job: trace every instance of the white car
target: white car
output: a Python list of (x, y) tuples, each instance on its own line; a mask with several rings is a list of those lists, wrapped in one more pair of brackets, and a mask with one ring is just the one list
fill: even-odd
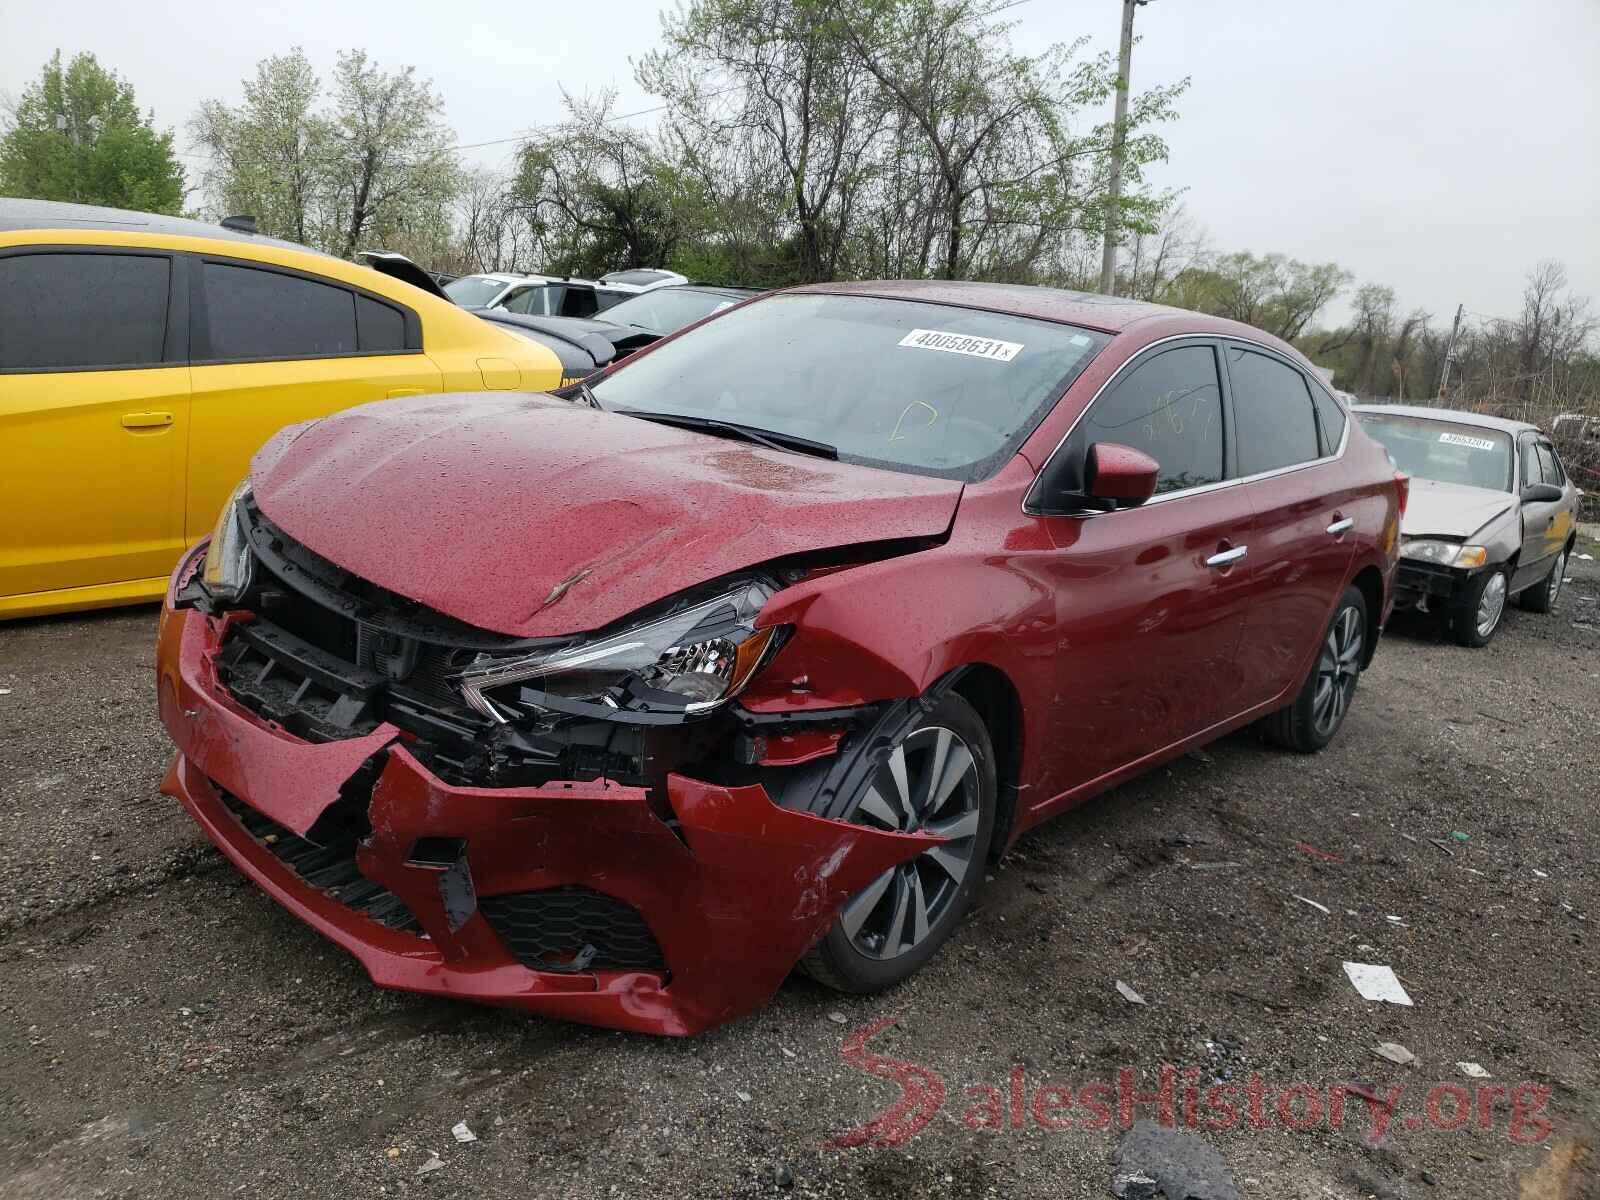
[(481, 273), (459, 277), (443, 287), (445, 294), (462, 307), (478, 309), (497, 308), (527, 315), (576, 317), (589, 317), (642, 290), (637, 288), (610, 285), (586, 279), (536, 274)]

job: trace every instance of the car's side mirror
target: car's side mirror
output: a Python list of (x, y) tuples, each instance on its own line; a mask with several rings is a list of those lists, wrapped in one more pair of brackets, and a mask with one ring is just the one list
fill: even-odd
[(1093, 501), (1114, 502), (1117, 506), (1142, 504), (1155, 493), (1159, 472), (1159, 464), (1154, 458), (1134, 448), (1117, 443), (1101, 442), (1089, 446), (1085, 466), (1086, 493)]
[(1160, 465), (1147, 454), (1126, 445), (1106, 442), (1094, 443), (1085, 450), (1073, 447), (1070, 442), (1052, 457), (1029, 494), (1028, 510), (1043, 515), (1063, 515), (1093, 510), (1106, 510), (1141, 505), (1155, 493)]
[(1527, 484), (1522, 489), (1520, 495), (1521, 502), (1525, 504), (1532, 503), (1546, 503), (1559, 502), (1563, 497), (1563, 490), (1559, 487), (1545, 483)]

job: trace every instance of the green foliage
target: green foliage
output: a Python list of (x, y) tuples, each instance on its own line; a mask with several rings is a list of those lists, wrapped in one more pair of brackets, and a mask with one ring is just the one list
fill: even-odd
[(183, 205), (184, 173), (173, 153), (172, 132), (156, 132), (151, 115), (140, 115), (131, 84), (99, 65), (93, 54), (79, 53), (63, 68), (59, 50), (18, 100), (9, 130), (0, 141), (0, 194), (92, 204), (175, 215)]
[[(1110, 55), (1080, 61), (1081, 42), (1028, 55), (1016, 52), (998, 0), (692, 0), (663, 18), (663, 45), (637, 66), (640, 85), (668, 102), (655, 133), (622, 126), (611, 113), (611, 98), (568, 102), (568, 120), (540, 132), (523, 148), (511, 202), (529, 215), (533, 239), (553, 266), (580, 271), (640, 263), (675, 266), (687, 274), (771, 286), (826, 278), (932, 276), (1062, 283), (1072, 275), (1080, 248), (1103, 229), (1111, 127), (1084, 117), (1105, 107), (1116, 79)], [(1153, 228), (1162, 204), (1143, 187), (1142, 167), (1166, 154), (1152, 127), (1174, 115), (1182, 84), (1136, 96), (1130, 109), (1125, 194), (1115, 216), (1130, 233)]]
[(361, 50), (340, 53), (327, 93), (301, 48), (260, 61), (254, 77), (243, 84), (243, 102), (235, 108), (215, 99), (202, 105), (190, 123), (192, 135), (213, 157), (205, 182), (212, 206), (224, 212), (254, 214), (262, 231), (347, 257), (362, 249), (403, 247), (432, 259), (451, 242), (450, 208), (464, 186), (451, 132), (443, 121), (443, 100), (409, 66), (385, 74)]

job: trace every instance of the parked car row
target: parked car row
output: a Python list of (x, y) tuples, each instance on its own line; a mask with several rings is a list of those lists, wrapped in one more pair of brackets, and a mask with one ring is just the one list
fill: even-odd
[(588, 318), (622, 301), (659, 288), (690, 283), (687, 278), (674, 272), (641, 269), (608, 273), (596, 281), (566, 276), (491, 273), (460, 276), (443, 286), (442, 293), (460, 306), (476, 309), (498, 309), (528, 315)]
[[(219, 332), (242, 323), (310, 344), (228, 361), (251, 419), (280, 393), (303, 398), (249, 463), (202, 440), (204, 479), (238, 476), (212, 493), (211, 531), (182, 555), (165, 591), (157, 656), (158, 706), (177, 752), (163, 785), (233, 862), (278, 901), (359, 959), (377, 983), (646, 1032), (689, 1034), (756, 1010), (796, 967), (843, 991), (872, 992), (904, 980), (937, 953), (968, 912), (988, 861), (1041, 821), (1190, 749), (1247, 726), (1286, 750), (1317, 752), (1339, 733), (1398, 596), (1420, 602), (1419, 544), (1441, 542), (1480, 602), (1497, 563), (1505, 594), (1525, 590), (1549, 557), (1531, 554), (1526, 509), (1555, 502), (1522, 459), (1493, 478), (1475, 426), (1349, 408), (1293, 347), (1245, 325), (1142, 303), (1040, 288), (936, 282), (819, 284), (759, 295), (673, 283), (615, 305), (606, 322), (498, 310), (476, 315), (396, 280), (410, 265), (376, 254), (372, 269), (152, 218), (135, 229), (80, 210), (36, 213), (0, 238), (0, 264), (70, 254), (0, 286), (0, 311), (33, 322), (14, 335), (0, 319), (0, 363), (135, 440), (151, 402), (114, 391), (141, 372), (212, 369)], [(155, 261), (131, 284), (101, 281), (95, 311), (43, 285), (81, 270), (93, 254)], [(1422, 489), (1493, 494), (1470, 531), (1408, 518), (1412, 474)], [(59, 442), (33, 431), (35, 453), (56, 453), (57, 501), (101, 486)], [(389, 393), (347, 409), (316, 389), (352, 375)], [(1506, 559), (1496, 503), (1523, 509), (1521, 549)], [(1548, 488), (1543, 440), (1501, 430)], [(117, 491), (143, 442), (93, 466)], [(387, 386), (393, 358), (437, 372), (422, 385)], [(120, 351), (69, 350), (85, 317)], [(48, 409), (0, 409), (16, 430), (48, 427)], [(284, 279), (328, 290), (274, 303)], [(1465, 613), (1470, 599), (1451, 576), (1450, 613)], [(212, 272), (213, 265), (272, 277), (270, 285)], [(310, 370), (273, 388), (257, 372)]]

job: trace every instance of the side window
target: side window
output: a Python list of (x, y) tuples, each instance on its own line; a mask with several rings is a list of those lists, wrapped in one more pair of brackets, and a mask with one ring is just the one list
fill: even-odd
[(1223, 434), (1220, 393), (1214, 351), (1208, 346), (1186, 346), (1164, 351), (1138, 365), (1113, 391), (1096, 402), (1084, 421), (1088, 443), (1115, 442), (1141, 450), (1160, 463), (1157, 494), (1221, 481), (1223, 474)]
[(1522, 486), (1543, 482), (1542, 470), (1538, 459), (1535, 442), (1530, 438), (1524, 438), (1520, 445)]
[(1565, 476), (1553, 449), (1549, 443), (1537, 443), (1537, 451), (1544, 483), (1562, 487), (1565, 482)]
[(595, 289), (596, 311), (602, 312), (620, 302), (629, 298), (632, 294), (604, 288)]
[(157, 365), (162, 362), (168, 315), (171, 263), (166, 256), (86, 253), (38, 253), (0, 257), (0, 371), (44, 371), (79, 368)]
[(564, 294), (559, 311), (561, 316), (574, 317), (589, 317), (595, 315), (598, 310), (598, 304), (593, 289), (569, 286), (564, 289)]
[(1318, 435), (1311, 394), (1301, 373), (1271, 357), (1232, 345), (1228, 349), (1238, 459), (1237, 475), (1246, 476), (1311, 461), (1319, 457)]
[(1333, 398), (1319, 388), (1313, 387), (1312, 394), (1322, 434), (1322, 455), (1330, 455), (1336, 452), (1343, 438), (1346, 419), (1343, 409)]
[(407, 349), (404, 315), (392, 306), (357, 293), (355, 298), (359, 349), (364, 352), (385, 352), (400, 353)]
[(203, 265), (212, 360), (287, 359), (353, 354), (359, 349), (354, 294), (343, 288), (277, 272), (208, 261)]

